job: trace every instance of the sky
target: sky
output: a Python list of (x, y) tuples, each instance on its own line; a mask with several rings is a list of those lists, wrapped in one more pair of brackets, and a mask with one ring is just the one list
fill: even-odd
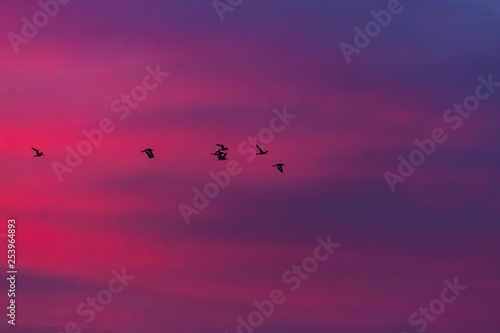
[[(1, 1), (0, 42), (0, 242), (2, 275), (7, 276), (8, 219), (16, 220), (16, 297), (7, 297), (7, 279), (0, 281), (2, 310), (0, 331), (31, 333), (87, 332), (92, 333), (441, 333), (498, 333), (500, 300), (499, 227), (500, 207), (500, 66), (499, 27), (500, 2), (491, 0), (390, 0), (315, 0), (223, 1), (200, 0), (16, 1)], [(6, 308), (11, 298), (16, 301), (15, 325), (9, 324)], [(227, 160), (219, 161), (213, 154), (219, 142), (228, 147)], [(140, 151), (147, 147), (155, 150), (153, 160)], [(258, 157), (255, 143), (269, 152)], [(45, 154), (35, 158), (31, 146)], [(272, 166), (283, 162), (283, 174)]]

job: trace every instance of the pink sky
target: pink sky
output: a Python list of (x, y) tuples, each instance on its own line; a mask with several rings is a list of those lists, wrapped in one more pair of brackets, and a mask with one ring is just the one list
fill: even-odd
[[(221, 23), (210, 1), (192, 0), (159, 3), (152, 1), (68, 2), (16, 55), (7, 37), (0, 48), (0, 134), (0, 209), (4, 223), (0, 233), (7, 233), (7, 219), (16, 218), (18, 270), (16, 327), (0, 322), (1, 332), (60, 333), (68, 322), (75, 321), (84, 332), (162, 333), (167, 332), (236, 333), (238, 316), (247, 317), (255, 308), (252, 301), (268, 299), (272, 290), (282, 289), (286, 299), (255, 333), (415, 333), (420, 326), (410, 326), (408, 318), (442, 294), (445, 279), (459, 281), (469, 287), (424, 330), (433, 333), (496, 332), (500, 294), (498, 261), (499, 209), (499, 92), (495, 92), (455, 131), (442, 119), (445, 111), (474, 92), (480, 75), (500, 81), (499, 50), (495, 42), (499, 6), (495, 1), (412, 3), (348, 65), (337, 44), (352, 41), (353, 27), (370, 21), (370, 10), (382, 10), (387, 3), (373, 0), (304, 3), (299, 1), (242, 2)], [(194, 188), (202, 189), (212, 179), (208, 173), (225, 171), (227, 162), (215, 160), (216, 142), (229, 146), (228, 158), (238, 163), (242, 171), (186, 225), (178, 204), (193, 205)], [(434, 128), (443, 128), (448, 139), (392, 193), (384, 177), (385, 171), (397, 172), (399, 154), (406, 158), (416, 147), (413, 140), (429, 138)], [(343, 244), (294, 292), (282, 279), (283, 273), (313, 254), (319, 236)], [(87, 140), (82, 131), (95, 129), (107, 117), (115, 128), (60, 182), (53, 168), (54, 162), (66, 163), (67, 151)], [(142, 83), (148, 66), (170, 73), (124, 120), (112, 110), (111, 103)], [(122, 268), (135, 277), (89, 324), (75, 309), (89, 297), (95, 297)], [(268, 143), (256, 142), (270, 152), (249, 162), (238, 146), (270, 125), (276, 111), (297, 115)], [(0, 5), (5, 17), (0, 26), (5, 36), (10, 32), (21, 33), (22, 16), (30, 17), (41, 8), (35, 1), (21, 3), (9, 1)], [(156, 158), (148, 160), (141, 150), (153, 147)], [(31, 146), (40, 149), (46, 156), (34, 159)], [(6, 240), (0, 238), (1, 253), (7, 253)], [(285, 163), (282, 175), (272, 165)], [(2, 304), (7, 304), (4, 279)]]

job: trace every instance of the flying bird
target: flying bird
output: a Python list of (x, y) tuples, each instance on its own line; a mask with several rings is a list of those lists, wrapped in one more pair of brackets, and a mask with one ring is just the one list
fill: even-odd
[(259, 147), (260, 146), (256, 144), (256, 146), (259, 151), (259, 152), (255, 154), (259, 155), (263, 155), (268, 153), (268, 151), (264, 151)]
[(225, 151), (230, 149), (229, 148), (224, 146), (223, 144), (217, 144), (215, 145), (219, 146), (221, 151)]
[(39, 152), (39, 150), (35, 149), (37, 148), (31, 147), (35, 152), (37, 154), (33, 156), (35, 157), (39, 157), (43, 156), (43, 152)]
[(228, 160), (226, 159), (227, 153), (222, 152), (221, 150), (217, 150), (214, 154), (213, 152), (212, 155), (216, 155), (218, 158), (218, 160)]
[(282, 173), (283, 173), (283, 168), (284, 164), (280, 163), (279, 163), (275, 165), (273, 165), (273, 167), (277, 167), (278, 170)]
[(140, 152), (144, 152), (148, 155), (146, 156), (151, 159), (154, 158), (153, 149), (147, 148), (149, 149), (146, 149)]

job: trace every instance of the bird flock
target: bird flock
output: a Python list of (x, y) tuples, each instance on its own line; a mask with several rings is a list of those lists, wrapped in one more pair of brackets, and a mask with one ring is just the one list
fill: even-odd
[[(226, 155), (227, 157), (227, 151), (230, 149), (222, 144), (216, 144), (219, 148), (216, 152), (211, 154), (217, 156), (218, 160), (223, 161), (223, 160), (227, 160)], [(150, 159), (154, 158), (154, 150), (150, 148), (146, 148), (140, 152), (145, 153), (146, 153), (147, 157)], [(268, 151), (264, 151), (257, 143), (256, 145), (257, 151), (256, 155), (264, 155), (268, 153)], [(284, 164), (282, 163), (278, 163), (272, 166), (276, 167), (279, 172), (283, 174), (283, 168)], [(35, 152), (37, 154), (33, 156), (36, 157), (40, 157), (44, 156), (42, 151), (41, 153), (37, 148), (31, 147)]]
[[(227, 154), (228, 153), (224, 152), (230, 149), (222, 144), (217, 144), (215, 145), (220, 147), (216, 152), (211, 154), (217, 156), (218, 160), (227, 160), (227, 157), (226, 159)], [(261, 147), (257, 144), (256, 143), (256, 147), (258, 151), (256, 154), (259, 155), (264, 155), (268, 153), (268, 151), (263, 151)], [(272, 166), (277, 168), (279, 172), (283, 173), (283, 168), (284, 164), (283, 163), (279, 163)]]

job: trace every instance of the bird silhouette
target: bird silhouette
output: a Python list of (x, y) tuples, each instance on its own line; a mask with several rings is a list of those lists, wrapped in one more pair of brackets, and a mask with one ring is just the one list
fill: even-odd
[(260, 146), (256, 144), (256, 146), (259, 151), (259, 152), (255, 154), (259, 155), (263, 155), (268, 153), (268, 151), (263, 151)]
[(144, 150), (140, 152), (144, 152), (148, 155), (146, 156), (151, 159), (155, 157), (154, 156), (153, 152), (154, 150), (150, 148), (146, 148), (148, 149), (144, 149)]
[(283, 173), (283, 168), (284, 164), (280, 163), (279, 163), (275, 165), (273, 165), (273, 167), (277, 167), (278, 170), (282, 173)]
[(212, 155), (216, 155), (219, 161), (220, 160), (227, 160), (226, 155), (227, 157), (227, 153), (222, 152), (221, 150), (217, 150), (214, 154), (213, 152)]
[(37, 154), (33, 156), (35, 157), (39, 157), (43, 156), (43, 152), (39, 152), (39, 150), (35, 149), (37, 148), (31, 147), (35, 152)]
[(217, 144), (215, 145), (219, 146), (221, 151), (225, 151), (230, 149), (229, 148), (224, 146), (223, 144)]

